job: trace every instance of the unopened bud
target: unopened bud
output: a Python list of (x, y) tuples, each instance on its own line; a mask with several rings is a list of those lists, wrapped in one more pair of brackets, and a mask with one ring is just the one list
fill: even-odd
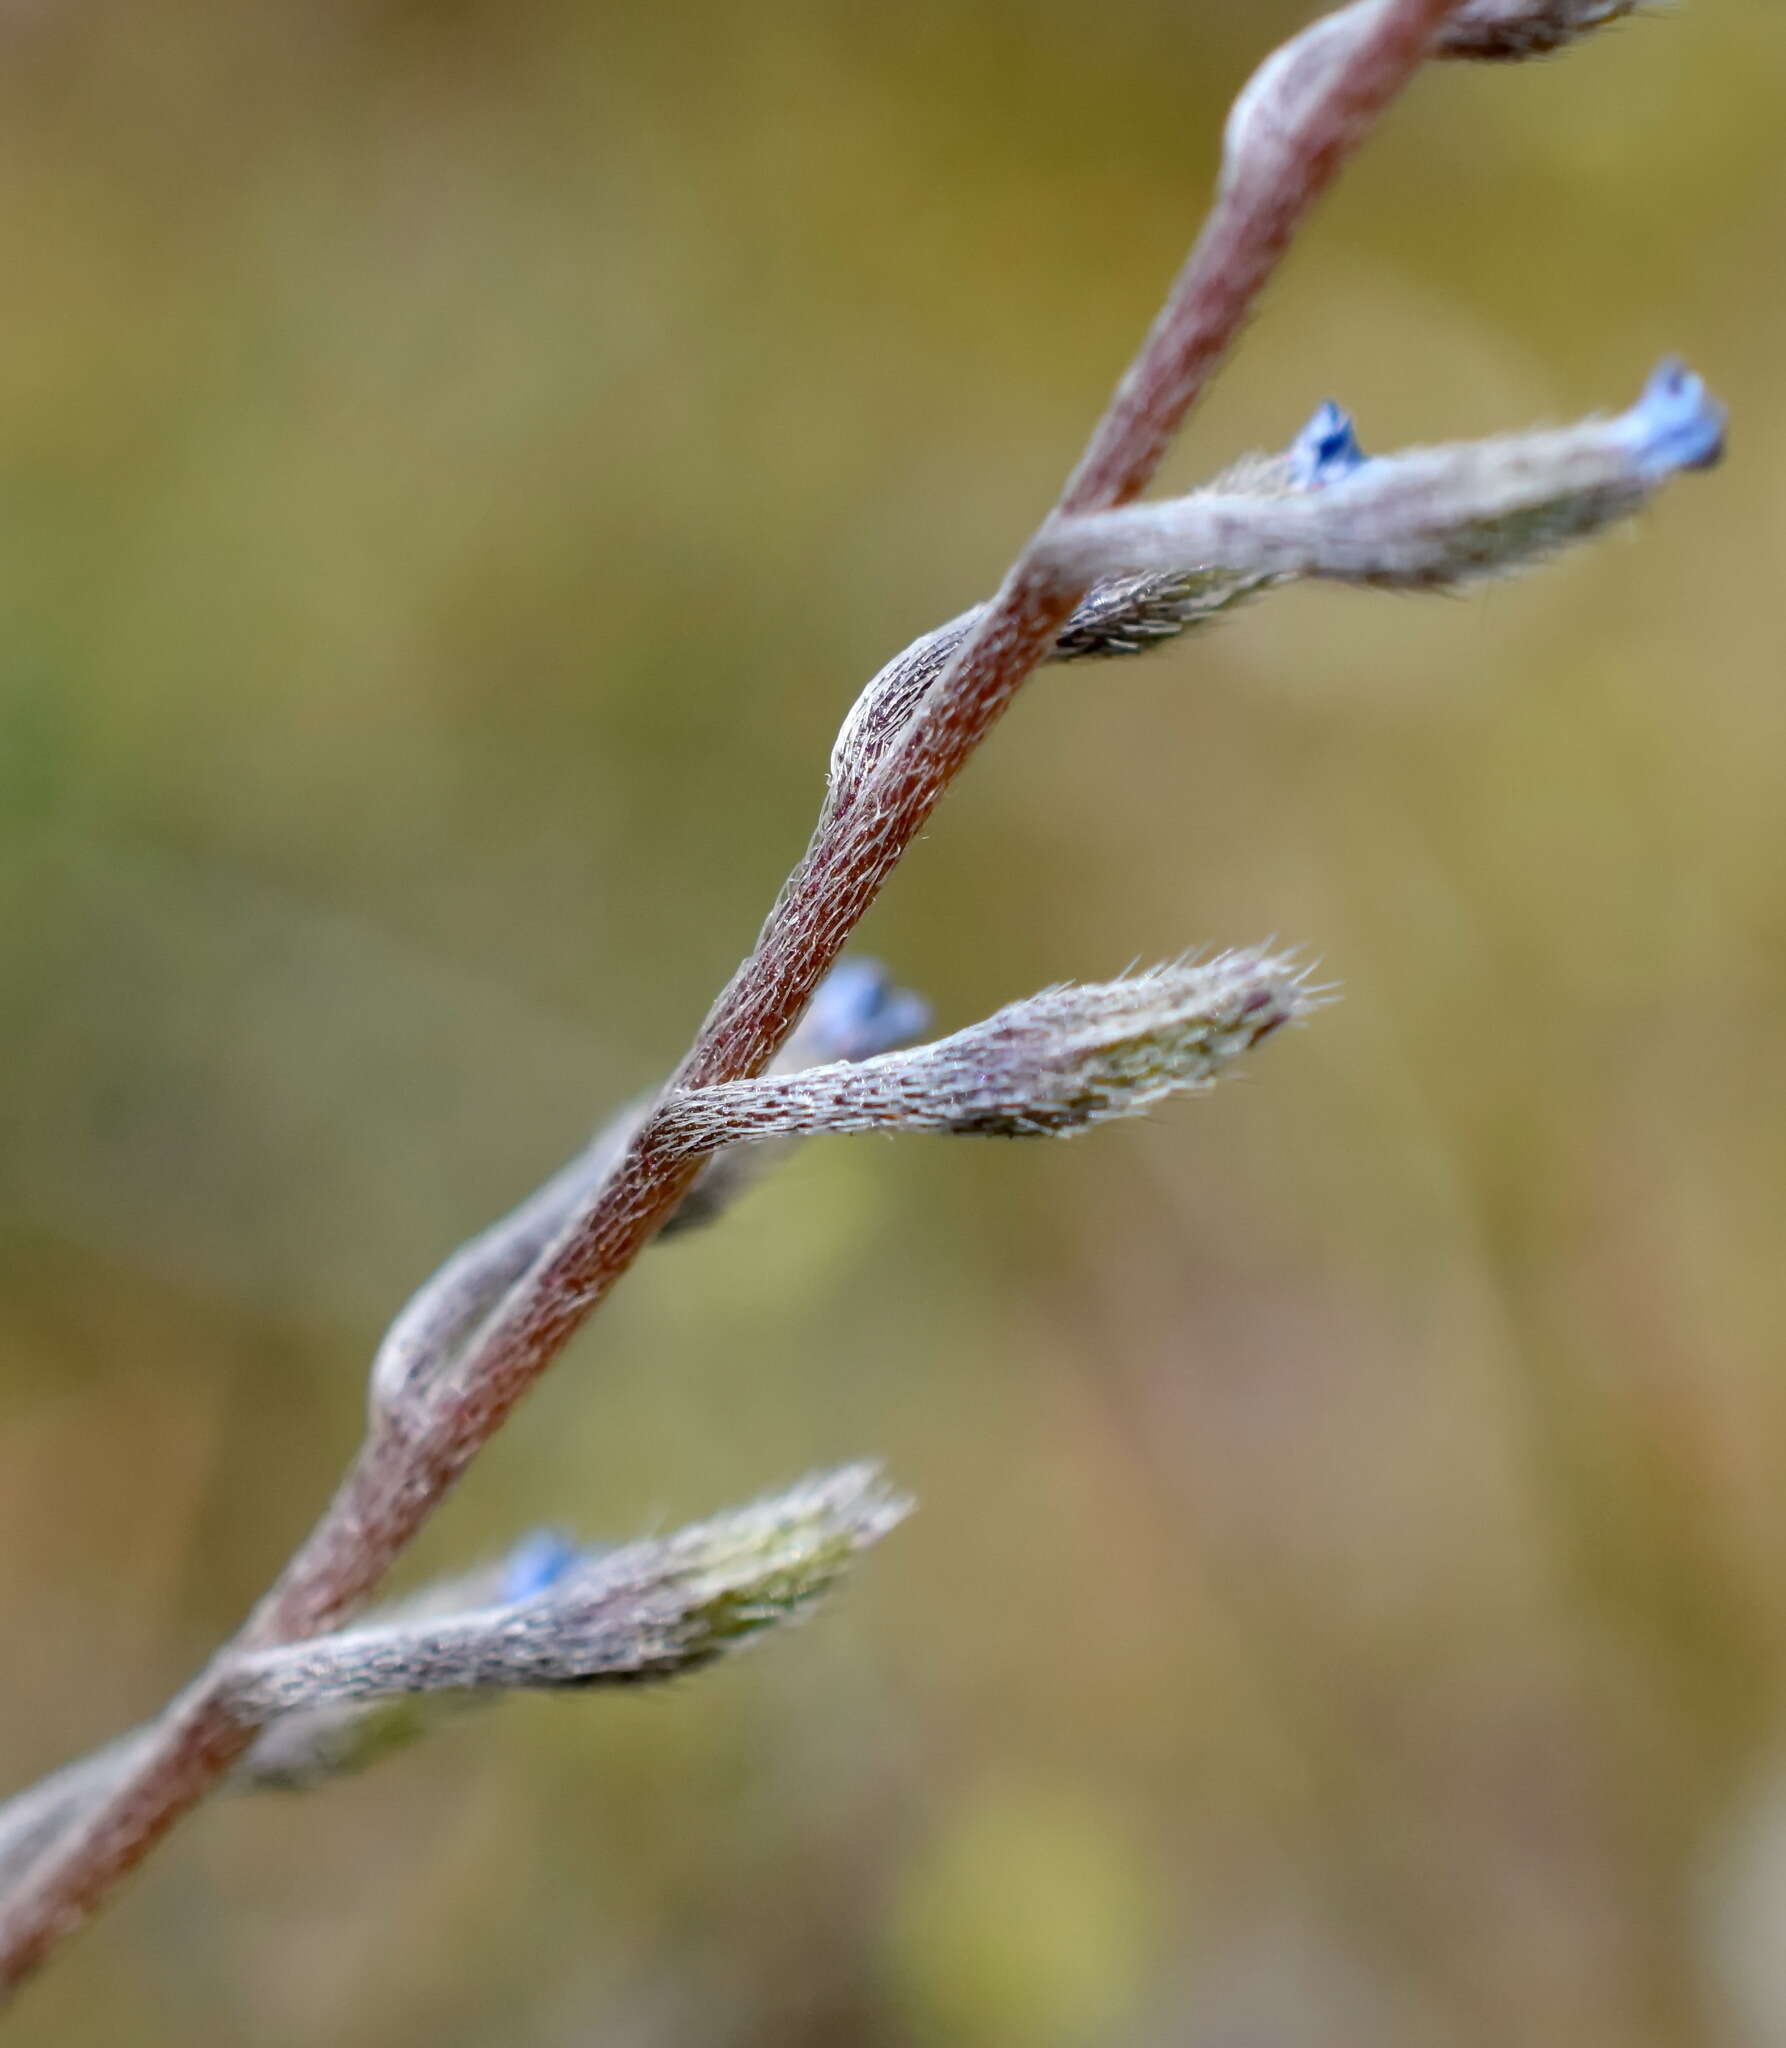
[(1142, 1113), (1163, 1099), (1206, 1089), (1244, 1053), (1278, 1028), (1307, 1014), (1318, 1000), (1295, 964), (1262, 952), (1235, 952), (1202, 962), (1180, 962), (1114, 982), (1049, 989), (937, 1042), (850, 1066), (839, 1065), (686, 1091), (670, 1096), (658, 1111), (663, 1136), (694, 1150), (792, 1135), (898, 1130), (964, 1135), (1039, 1136), (1068, 1134), (1113, 1119)]
[(439, 1586), (352, 1629), (247, 1657), (232, 1670), (228, 1698), (235, 1714), (266, 1725), (244, 1767), (243, 1784), (301, 1785), (357, 1767), (428, 1728), (436, 1710), (518, 1689), (560, 1688), (668, 1677), (697, 1668), (769, 1628), (803, 1614), (834, 1585), (859, 1553), (898, 1525), (912, 1505), (888, 1487), (877, 1466), (861, 1464), (814, 1476), (785, 1491), (666, 1536), (605, 1550), (580, 1549), (560, 1537), (528, 1538), (494, 1575), (487, 1571)]
[(1316, 577), (1395, 589), (1436, 589), (1517, 571), (1636, 512), (1675, 471), (1710, 466), (1722, 450), (1725, 414), (1698, 378), (1671, 360), (1656, 370), (1634, 407), (1612, 418), (1593, 417), (1570, 426), (1421, 449), (1361, 461), (1325, 488), (1290, 494), (1212, 489), (1177, 499), (1058, 519), (1049, 533), (1048, 556), (1066, 582), (1116, 574), (1157, 575), (1186, 570), (1275, 578)]

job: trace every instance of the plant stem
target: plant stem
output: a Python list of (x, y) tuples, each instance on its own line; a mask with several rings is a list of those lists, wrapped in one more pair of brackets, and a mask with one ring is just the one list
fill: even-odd
[[(165, 1715), (128, 1774), (48, 1847), (0, 1905), (0, 1990), (17, 1986), (226, 1772), (254, 1737), (225, 1705), (230, 1657), (322, 1632), (370, 1593), (463, 1471), (678, 1205), (702, 1165), (647, 1117), (597, 1197), (517, 1286), (451, 1369), (418, 1389), (413, 1409), (375, 1425), (323, 1516), (235, 1641)], [(1308, 210), (1419, 64), (1456, 0), (1363, 0), (1321, 20), (1270, 60), (1236, 107), (1221, 190), (1201, 236), (1058, 502), (1063, 515), (1102, 510), (1129, 501), (1148, 485), (1177, 428), (1227, 351)], [(827, 818), (780, 894), (753, 949), (719, 998), (673, 1080), (683, 1090), (758, 1075), (793, 1028), (813, 991), (957, 774), (1048, 650), (1081, 595), (1043, 568), (1033, 540), (913, 718), (852, 801)]]

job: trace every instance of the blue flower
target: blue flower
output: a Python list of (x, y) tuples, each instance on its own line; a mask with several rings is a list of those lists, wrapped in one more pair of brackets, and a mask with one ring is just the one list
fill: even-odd
[(1710, 396), (1702, 380), (1676, 358), (1666, 358), (1654, 371), (1637, 403), (1620, 418), (1629, 435), (1639, 472), (1646, 480), (1656, 479), (1678, 470), (1710, 467), (1720, 459), (1724, 448), (1725, 408)]
[(504, 1562), (500, 1598), (505, 1605), (529, 1600), (551, 1589), (578, 1560), (582, 1552), (562, 1531), (542, 1527), (518, 1541)]
[(1336, 482), (1354, 472), (1368, 459), (1359, 445), (1351, 417), (1332, 400), (1324, 401), (1290, 446), (1290, 459), (1293, 478), (1298, 487), (1312, 489)]
[(930, 1009), (920, 996), (897, 986), (888, 970), (878, 962), (854, 958), (835, 965), (817, 990), (801, 1034), (824, 1048), (824, 1059), (856, 1061), (898, 1048), (920, 1037), (930, 1024)]

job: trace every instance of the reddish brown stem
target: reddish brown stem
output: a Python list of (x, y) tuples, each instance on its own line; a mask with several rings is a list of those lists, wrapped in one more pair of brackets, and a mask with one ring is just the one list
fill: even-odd
[[(1321, 23), (1274, 60), (1268, 97), (1255, 87), (1244, 104), (1259, 133), (1233, 136), (1222, 189), (1207, 225), (1056, 508), (1075, 514), (1122, 504), (1145, 488), (1182, 420), (1226, 352), (1307, 211), (1422, 59), (1455, 0), (1369, 0)], [(407, 1414), (373, 1430), (318, 1525), (213, 1671), (223, 1672), (232, 1653), (317, 1634), (364, 1599), (462, 1472), (676, 1207), (700, 1167), (648, 1118), (590, 1210), (513, 1292), (463, 1357)], [(788, 1035), (817, 985), (956, 775), (1039, 662), (1083, 592), (1042, 572), (1032, 542), (895, 747), (855, 798), (825, 822), (779, 896), (754, 948), (718, 1000), (674, 1079), (692, 1088), (759, 1074)], [(0, 1908), (0, 1986), (19, 1984), (227, 1770), (253, 1737), (227, 1716), (220, 1686), (202, 1679), (165, 1717), (155, 1739), (91, 1811), (55, 1840)]]

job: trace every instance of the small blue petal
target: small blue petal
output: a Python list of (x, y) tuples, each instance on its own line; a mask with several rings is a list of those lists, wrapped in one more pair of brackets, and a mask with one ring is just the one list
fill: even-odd
[(1702, 380), (1677, 359), (1668, 358), (1657, 367), (1636, 404), (1621, 419), (1632, 439), (1633, 452), (1640, 474), (1646, 479), (1659, 478), (1680, 469), (1709, 467), (1719, 460), (1724, 447), (1725, 408), (1710, 396)]
[(897, 986), (888, 970), (877, 961), (845, 960), (833, 968), (817, 992), (802, 1029), (824, 1044), (826, 1058), (858, 1061), (907, 1044), (927, 1030), (931, 1009), (917, 994)]
[(932, 1016), (931, 1005), (922, 997), (909, 989), (895, 988), (889, 991), (873, 1019), (872, 1043), (865, 1046), (861, 1056), (892, 1050), (905, 1046), (920, 1038), (930, 1027)]
[(1367, 460), (1357, 440), (1351, 417), (1332, 400), (1324, 401), (1290, 447), (1292, 476), (1299, 487), (1311, 489), (1330, 484), (1350, 475)]
[(550, 1589), (579, 1559), (579, 1548), (561, 1532), (551, 1529), (539, 1529), (520, 1539), (505, 1561), (500, 1597), (505, 1604), (529, 1600)]

